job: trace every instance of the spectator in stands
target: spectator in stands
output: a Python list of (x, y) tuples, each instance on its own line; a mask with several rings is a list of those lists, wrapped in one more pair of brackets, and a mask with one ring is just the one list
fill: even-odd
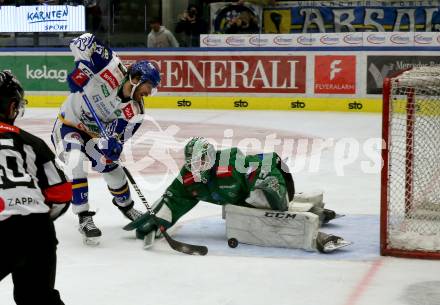
[(196, 5), (190, 4), (187, 9), (180, 17), (175, 30), (176, 33), (181, 33), (181, 40), (180, 45), (187, 47), (199, 47), (200, 43), (199, 39), (200, 34), (207, 33), (207, 24), (204, 20), (200, 18), (198, 10)]
[(252, 34), (259, 33), (259, 29), (258, 20), (256, 16), (251, 14), (249, 11), (241, 11), (238, 16), (230, 18), (224, 28), (224, 32), (227, 34)]
[(86, 8), (86, 10), (87, 30), (91, 32), (96, 33), (100, 31), (104, 31), (103, 27), (102, 16), (102, 12), (100, 4), (101, 1), (93, 0), (84, 0), (84, 4)]
[(160, 20), (154, 18), (150, 23), (151, 30), (147, 38), (147, 46), (150, 48), (166, 48), (179, 47), (179, 44), (173, 34), (164, 26), (162, 26)]
[(95, 34), (99, 35), (99, 32), (105, 31), (102, 19), (102, 11), (101, 6), (104, 1), (98, 0), (61, 0), (59, 4), (72, 5), (84, 5), (86, 9), (86, 30)]

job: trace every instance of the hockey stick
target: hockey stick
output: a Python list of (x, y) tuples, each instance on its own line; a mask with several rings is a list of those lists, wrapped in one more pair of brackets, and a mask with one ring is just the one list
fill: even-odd
[(134, 180), (131, 174), (126, 167), (122, 167), (128, 178), (128, 179), (137, 193), (138, 197), (139, 197), (146, 208), (149, 214), (152, 215), (154, 223), (156, 224), (170, 246), (176, 251), (188, 254), (195, 255), (206, 255), (208, 252), (208, 248), (205, 246), (188, 244), (172, 239), (166, 231), (166, 228), (162, 225), (160, 225), (153, 209), (149, 205), (141, 191)]
[[(119, 164), (122, 168), (127, 176), (128, 179), (132, 185), (148, 212), (152, 217), (154, 223), (159, 229), (172, 249), (186, 254), (197, 255), (205, 255), (208, 253), (208, 249), (206, 246), (194, 245), (185, 243), (175, 240), (169, 236), (164, 226), (160, 224), (154, 211), (149, 205), (145, 197), (137, 185), (133, 177), (126, 167), (121, 164)], [(89, 109), (94, 119), (98, 126), (101, 135), (108, 141), (110, 138), (103, 126), (101, 122), (89, 100), (85, 93), (82, 93), (82, 97), (84, 101)]]

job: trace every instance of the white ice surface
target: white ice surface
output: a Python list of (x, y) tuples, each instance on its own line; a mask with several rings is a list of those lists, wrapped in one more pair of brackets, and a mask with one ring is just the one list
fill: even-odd
[[(157, 242), (150, 251), (143, 251), (141, 241), (135, 240), (133, 233), (121, 229), (127, 222), (112, 204), (103, 179), (94, 177), (89, 180), (91, 206), (99, 211), (94, 220), (103, 231), (101, 246), (94, 248), (84, 246), (77, 230), (77, 218), (70, 212), (56, 222), (59, 243), (58, 254), (58, 272), (56, 285), (66, 304), (101, 305), (267, 305), (412, 305), (406, 294), (416, 286), (423, 296), (433, 282), (440, 289), (440, 262), (408, 259), (384, 258), (378, 256), (378, 225), (380, 178), (379, 171), (367, 174), (362, 171), (360, 162), (370, 160), (363, 152), (353, 163), (344, 168), (344, 175), (339, 176), (334, 165), (335, 149), (327, 149), (322, 154), (317, 172), (310, 172), (307, 166), (295, 174), (296, 190), (324, 189), (327, 206), (348, 217), (337, 220), (330, 230), (345, 231), (355, 243), (342, 254), (324, 257), (319, 254), (253, 247), (242, 245), (235, 249), (227, 248), (220, 220), (221, 208), (201, 202), (171, 231), (172, 235), (188, 242), (203, 243), (210, 247), (211, 252), (206, 257), (196, 257), (180, 254), (170, 249), (164, 241)], [(316, 112), (210, 111), (194, 111), (154, 110), (149, 112), (158, 121), (167, 121), (212, 124), (223, 124), (244, 128), (273, 128), (324, 139), (333, 138), (337, 140), (348, 137), (356, 138), (362, 144), (368, 139), (381, 137), (381, 119), (379, 115), (323, 113)], [(12, 305), (12, 280), (8, 277), (0, 283), (0, 305)], [(26, 114), (27, 118), (53, 118), (57, 110), (32, 109)], [(418, 304), (423, 305), (440, 304), (440, 299), (428, 295)], [(52, 126), (42, 126), (34, 131), (47, 140)], [(145, 193), (151, 203), (163, 192), (164, 187)], [(160, 176), (150, 175), (142, 178), (154, 183)], [(359, 239), (354, 235), (356, 231), (361, 231)], [(138, 200), (137, 207), (143, 208)]]

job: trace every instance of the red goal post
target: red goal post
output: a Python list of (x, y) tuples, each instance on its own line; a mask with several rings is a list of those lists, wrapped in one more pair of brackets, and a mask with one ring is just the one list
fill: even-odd
[(381, 200), (380, 241), (381, 255), (420, 258), (440, 259), (440, 67), (419, 67), (399, 72), (385, 79), (383, 87), (383, 107), (382, 134), (385, 144), (382, 154), (383, 162), (381, 177)]

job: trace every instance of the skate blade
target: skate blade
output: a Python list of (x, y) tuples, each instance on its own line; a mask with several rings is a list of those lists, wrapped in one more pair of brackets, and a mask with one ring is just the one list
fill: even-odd
[(146, 250), (150, 249), (153, 245), (155, 238), (155, 232), (153, 231), (148, 234), (144, 236), (143, 243), (143, 249)]
[(332, 242), (327, 243), (324, 247), (323, 250), (324, 253), (329, 253), (341, 248), (342, 248), (350, 245), (354, 243), (344, 240), (340, 240), (336, 243)]
[(100, 243), (100, 237), (87, 237), (83, 236), (83, 243), (88, 246), (98, 246)]

